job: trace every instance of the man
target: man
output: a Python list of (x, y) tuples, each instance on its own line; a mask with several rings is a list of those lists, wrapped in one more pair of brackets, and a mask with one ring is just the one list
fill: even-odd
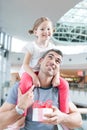
[[(8, 96), (7, 100), (3, 105), (1, 111), (3, 114), (2, 121), (3, 119), (3, 121), (7, 119), (7, 125), (10, 124), (11, 124), (19, 119), (23, 119), (24, 118), (23, 115), (25, 109), (26, 109), (27, 107), (28, 111), (27, 115), (25, 119), (25, 124), (24, 128), (21, 128), (21, 130), (36, 130), (34, 129), (41, 130), (54, 130), (54, 126), (58, 124), (61, 124), (66, 126), (71, 129), (79, 127), (82, 125), (82, 121), (81, 116), (76, 107), (70, 100), (69, 103), (69, 112), (68, 114), (61, 112), (58, 108), (60, 103), (58, 101), (58, 88), (52, 87), (52, 79), (54, 75), (58, 72), (62, 59), (62, 52), (58, 50), (54, 50), (52, 49), (45, 53), (43, 57), (41, 58), (39, 62), (40, 66), (40, 71), (39, 69), (38, 77), (40, 81), (41, 87), (35, 88), (37, 87), (31, 89), (26, 93), (23, 96), (21, 93), (19, 89), (18, 90), (18, 85), (13, 86)], [(53, 112), (51, 114), (47, 114), (45, 115), (47, 118), (41, 122), (36, 122), (32, 121), (32, 109), (31, 105), (33, 104), (33, 93), (34, 95), (34, 101), (39, 100), (40, 102), (44, 102), (50, 99), (53, 103), (52, 110), (53, 108)], [(17, 96), (18, 92), (19, 94), (18, 104), (16, 106), (17, 100)], [(9, 117), (9, 111), (10, 109), (12, 113), (12, 117)], [(6, 124), (2, 126), (6, 126)], [(6, 116), (5, 114), (6, 112)]]

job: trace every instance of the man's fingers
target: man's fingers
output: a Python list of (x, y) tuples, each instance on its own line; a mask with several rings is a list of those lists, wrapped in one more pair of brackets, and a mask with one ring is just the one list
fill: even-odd
[(25, 93), (27, 94), (32, 93), (34, 89), (35, 86), (33, 84), (32, 87)]
[(22, 94), (20, 88), (18, 86), (18, 96), (19, 98)]
[(32, 87), (31, 86), (30, 91), (33, 91), (35, 86), (33, 84)]
[(35, 86), (33, 84), (32, 87), (24, 94), (23, 95), (19, 87), (18, 90), (18, 100), (23, 96), (21, 95), (25, 96), (27, 96), (31, 97), (29, 96), (33, 97), (33, 91)]
[(53, 112), (57, 110), (58, 110), (58, 108), (54, 106), (52, 106)]
[(54, 110), (58, 108), (56, 106), (52, 106), (52, 107)]

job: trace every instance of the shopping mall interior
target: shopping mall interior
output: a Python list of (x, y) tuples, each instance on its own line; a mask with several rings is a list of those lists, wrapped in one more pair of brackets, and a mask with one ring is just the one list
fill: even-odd
[(26, 0), (25, 1), (17, 0), (13, 1), (11, 0), (5, 1), (7, 0), (0, 0), (0, 107), (6, 99), (8, 95), (8, 91), (16, 81), (20, 81), (19, 72), (21, 66), (23, 62), (24, 56), (25, 55), (22, 50), (25, 45), (26, 44), (31, 41), (34, 40), (34, 36), (32, 36), (28, 34), (28, 30), (33, 26), (33, 21), (34, 21), (38, 18), (44, 16), (48, 17), (52, 20), (55, 31), (53, 34), (51, 41), (55, 44), (57, 49), (60, 49), (63, 53), (63, 61), (61, 65), (60, 72), (61, 77), (65, 78), (69, 83), (70, 91), (70, 95), (72, 100), (78, 108), (82, 116), (83, 122), (83, 124), (81, 128), (74, 130), (86, 130), (87, 128), (87, 74), (87, 0), (67, 0), (66, 2), (63, 0), (59, 1), (47, 0), (49, 1), (43, 0), (45, 1), (38, 0), (38, 2), (34, 1), (35, 0), (30, 1)]

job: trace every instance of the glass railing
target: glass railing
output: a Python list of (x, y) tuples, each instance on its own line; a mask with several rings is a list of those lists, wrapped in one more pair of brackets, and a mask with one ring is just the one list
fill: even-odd
[(74, 129), (75, 130), (87, 130), (87, 108), (78, 108), (80, 113), (81, 113), (82, 118), (83, 122), (82, 127)]
[(78, 107), (78, 109), (81, 114), (83, 122), (82, 127), (74, 129), (75, 130), (87, 130), (87, 106), (86, 108), (87, 104), (87, 100), (86, 102), (87, 98), (87, 83), (86, 85), (85, 83), (83, 87), (78, 87), (80, 86), (76, 83), (72, 83), (71, 85), (70, 83), (70, 93), (73, 101)]

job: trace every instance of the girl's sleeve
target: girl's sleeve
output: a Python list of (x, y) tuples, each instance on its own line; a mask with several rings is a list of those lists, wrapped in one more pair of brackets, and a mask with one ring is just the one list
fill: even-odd
[(29, 52), (32, 56), (33, 52), (33, 43), (31, 42), (32, 43), (28, 43), (22, 48), (22, 52), (25, 53)]
[(60, 110), (63, 112), (68, 113), (69, 111), (69, 84), (68, 83), (64, 78), (60, 77), (60, 85), (58, 86), (59, 90), (59, 98)]

